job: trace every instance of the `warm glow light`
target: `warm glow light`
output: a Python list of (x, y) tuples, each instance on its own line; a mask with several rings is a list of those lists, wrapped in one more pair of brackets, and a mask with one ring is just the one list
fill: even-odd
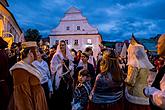
[(93, 43), (92, 42), (91, 39), (88, 39), (87, 42), (89, 44)]
[(11, 37), (3, 37), (3, 38), (8, 44), (8, 48), (10, 48), (13, 42), (13, 38)]
[(4, 28), (3, 22), (1, 18), (0, 21), (0, 36), (2, 37), (3, 32)]
[[(14, 41), (14, 35), (9, 32), (3, 32), (3, 38), (8, 44), (9, 49)], [(12, 36), (13, 37), (4, 36), (8, 34)]]

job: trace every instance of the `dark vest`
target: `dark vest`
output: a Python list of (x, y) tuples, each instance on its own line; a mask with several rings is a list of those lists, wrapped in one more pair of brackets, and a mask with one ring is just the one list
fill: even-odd
[[(160, 70), (157, 75), (152, 85), (152, 87), (154, 87), (160, 90), (160, 82), (162, 79), (164, 75), (165, 71), (165, 64)], [(154, 105), (151, 101), (150, 99), (150, 104), (151, 110), (162, 110), (162, 109)]]

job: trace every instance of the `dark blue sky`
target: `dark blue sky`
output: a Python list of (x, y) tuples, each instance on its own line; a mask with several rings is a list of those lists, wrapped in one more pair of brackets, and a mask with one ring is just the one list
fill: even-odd
[(89, 23), (95, 27), (97, 27), (99, 31), (102, 35), (104, 40), (122, 40), (129, 39), (132, 33), (138, 38), (148, 38), (160, 34), (165, 33), (165, 13), (164, 15), (165, 7), (165, 0), (8, 0), (9, 5), (9, 9), (14, 15), (18, 23), (23, 30), (25, 30), (29, 28), (38, 29), (43, 36), (47, 37), (52, 29), (56, 27), (66, 11), (72, 6), (76, 7), (82, 11), (83, 16), (87, 17)]

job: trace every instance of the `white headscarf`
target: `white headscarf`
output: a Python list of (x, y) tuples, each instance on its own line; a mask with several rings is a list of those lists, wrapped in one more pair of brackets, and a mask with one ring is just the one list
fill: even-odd
[[(60, 60), (61, 59), (65, 59), (63, 55), (62, 54), (61, 50), (60, 49), (60, 45), (57, 46), (57, 51), (56, 52), (53, 56), (52, 60), (51, 61), (50, 70), (51, 68), (51, 74), (54, 75), (55, 75), (55, 84), (57, 90), (59, 87), (62, 74), (63, 68), (62, 63), (61, 65)], [(73, 56), (72, 56), (70, 51), (68, 47), (67, 46), (66, 44), (66, 56), (69, 60), (69, 69), (71, 70), (70, 74), (73, 75), (74, 73), (74, 66), (73, 62), (74, 60)], [(58, 58), (60, 57), (60, 59)]]
[[(69, 60), (74, 61), (74, 59), (70, 51), (70, 50), (66, 44), (66, 56)], [(60, 43), (57, 47), (56, 53), (54, 53), (60, 55), (60, 58), (63, 59), (64, 59), (64, 58), (60, 49)]]
[(127, 49), (128, 53), (128, 63), (126, 64), (131, 65), (134, 67), (140, 68), (144, 68), (151, 69), (155, 67), (152, 65), (148, 59), (148, 57), (146, 53), (145, 54), (144, 46), (143, 46), (139, 44), (135, 44), (135, 45), (130, 44), (128, 50)]

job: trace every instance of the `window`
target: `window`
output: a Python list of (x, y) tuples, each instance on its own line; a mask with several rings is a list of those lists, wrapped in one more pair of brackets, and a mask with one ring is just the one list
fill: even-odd
[(59, 41), (60, 40), (56, 40), (55, 43), (55, 45), (58, 45)]
[(70, 27), (68, 26), (67, 25), (66, 30), (70, 30)]
[(68, 40), (65, 40), (65, 42), (68, 46)]
[(7, 28), (8, 32), (11, 28), (12, 27), (10, 23), (8, 21)]
[(75, 40), (74, 43), (74, 45), (78, 45), (78, 40)]
[(80, 30), (80, 26), (77, 26), (77, 30)]
[(92, 45), (92, 40), (91, 39), (87, 39), (87, 43), (88, 45)]

